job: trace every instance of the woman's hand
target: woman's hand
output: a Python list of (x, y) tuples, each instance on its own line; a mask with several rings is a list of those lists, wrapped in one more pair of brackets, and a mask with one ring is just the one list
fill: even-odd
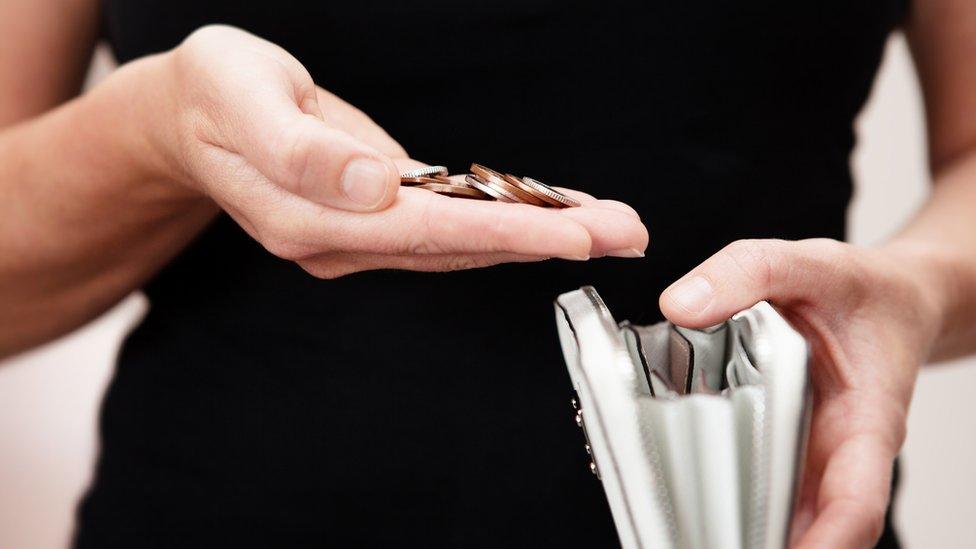
[(184, 188), (210, 197), (271, 253), (296, 262), (315, 276), (330, 278), (368, 269), (450, 270), (556, 257), (578, 260), (606, 255), (638, 257), (647, 244), (647, 234), (636, 213), (624, 204), (581, 196), (584, 207), (556, 211), (531, 206), (451, 199), (424, 190), (399, 187), (399, 172), (422, 165), (409, 159), (402, 148), (362, 112), (316, 86), (300, 63), (279, 47), (232, 27), (207, 27), (196, 32), (163, 59), (167, 71), (165, 100), (153, 138), (163, 153), (164, 178), (178, 181)]
[(771, 302), (810, 340), (814, 363), (811, 371), (814, 393), (813, 417), (804, 478), (793, 530), (793, 544), (802, 547), (852, 548), (873, 546), (881, 532), (888, 500), (892, 464), (905, 438), (906, 418), (917, 373), (939, 331), (939, 305), (927, 277), (909, 251), (893, 246), (883, 249), (863, 249), (831, 240), (822, 239), (793, 242), (770, 240), (739, 241), (727, 246), (667, 289), (659, 299), (663, 313), (674, 323), (693, 328), (716, 324), (763, 299)]

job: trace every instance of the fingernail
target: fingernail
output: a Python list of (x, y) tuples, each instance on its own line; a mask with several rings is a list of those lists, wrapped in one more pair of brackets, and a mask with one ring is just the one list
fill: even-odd
[(386, 165), (378, 161), (366, 158), (359, 158), (348, 163), (341, 177), (341, 190), (350, 201), (365, 207), (374, 207), (382, 201), (387, 191), (387, 181), (388, 171)]
[(576, 261), (588, 261), (590, 258), (590, 256), (580, 256), (567, 255), (563, 256), (558, 256), (562, 259)]
[(671, 299), (680, 307), (686, 311), (693, 314), (698, 314), (704, 311), (710, 304), (713, 298), (714, 293), (711, 284), (704, 278), (700, 276), (695, 277), (676, 283), (668, 292)]
[(605, 254), (608, 256), (624, 258), (640, 258), (645, 257), (645, 254), (639, 250), (634, 248), (630, 248), (628, 249), (622, 249), (609, 251)]

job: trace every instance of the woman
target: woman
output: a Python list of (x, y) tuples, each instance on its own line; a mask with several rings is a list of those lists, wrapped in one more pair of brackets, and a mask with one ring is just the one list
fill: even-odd
[[(902, 442), (915, 376), (921, 362), (971, 351), (976, 320), (976, 163), (976, 6), (964, 0), (736, 4), (506, 2), (157, 2), (12, 0), (0, 5), (0, 124), (0, 219), (0, 354), (11, 354), (66, 332), (143, 286), (153, 308), (125, 344), (101, 416), (102, 447), (96, 478), (79, 511), (77, 547), (374, 545), (607, 547), (616, 542), (601, 489), (585, 469), (567, 401), (568, 386), (553, 328), (550, 300), (559, 292), (592, 283), (622, 317), (653, 322), (662, 288), (721, 247), (661, 295), (660, 310), (687, 327), (711, 325), (764, 298), (778, 305), (813, 342), (815, 418), (793, 540), (801, 547), (864, 547), (881, 536), (893, 460)], [(853, 118), (865, 100), (887, 34), (902, 25), (910, 36), (926, 94), (935, 192), (914, 221), (886, 245), (868, 250), (843, 244)], [(559, 211), (440, 197), (419, 189), (398, 188), (398, 172), (421, 165), (415, 158), (461, 170), (474, 161), (623, 201), (582, 198), (585, 207)], [(125, 65), (92, 92), (75, 99), (91, 48), (102, 35)], [(641, 260), (648, 238), (640, 218), (655, 228), (655, 241)]]

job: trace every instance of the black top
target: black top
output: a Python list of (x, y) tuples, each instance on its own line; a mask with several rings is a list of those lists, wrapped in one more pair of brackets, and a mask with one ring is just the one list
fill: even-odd
[(570, 384), (558, 346), (551, 299), (586, 283), (596, 286), (618, 317), (645, 324), (658, 319), (657, 295), (667, 284), (731, 240), (749, 237), (844, 237), (853, 120), (868, 94), (886, 37), (903, 16), (902, 0), (723, 1), (553, 0), (301, 1), (105, 0), (105, 33), (121, 62), (174, 47), (201, 24), (228, 22), (279, 44), (301, 60), (318, 83), (366, 111), (416, 158), (462, 171), (472, 161), (627, 202), (637, 209), (652, 233), (646, 259), (509, 265), (457, 273), (368, 272), (323, 282), (266, 252), (227, 217), (221, 217), (146, 287), (152, 311), (125, 343), (101, 418), (102, 450), (95, 482), (80, 511), (79, 547), (183, 547), (207, 543), (320, 546), (607, 547), (617, 543), (601, 486), (591, 475), (569, 404)]

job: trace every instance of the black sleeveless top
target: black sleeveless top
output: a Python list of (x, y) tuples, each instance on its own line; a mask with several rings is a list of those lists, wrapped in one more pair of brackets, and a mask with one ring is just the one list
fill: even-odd
[(626, 202), (638, 209), (652, 236), (646, 259), (509, 265), (457, 273), (367, 272), (325, 282), (266, 252), (225, 216), (220, 218), (145, 287), (152, 309), (123, 347), (101, 417), (102, 447), (96, 478), (79, 511), (78, 547), (298, 546), (611, 547), (617, 543), (600, 483), (591, 476), (569, 403), (570, 386), (558, 345), (551, 302), (557, 294), (589, 283), (597, 287), (617, 316), (645, 324), (658, 319), (657, 295), (668, 283), (732, 240), (750, 237), (844, 237), (854, 119), (868, 94), (886, 37), (903, 17), (902, 0), (745, 1), (415, 0), (241, 2), (226, 0), (105, 0), (105, 34), (121, 62), (172, 48), (196, 28), (213, 22), (236, 25), (281, 45), (298, 58), (320, 84), (367, 112), (416, 158), (462, 171), (473, 161)]

